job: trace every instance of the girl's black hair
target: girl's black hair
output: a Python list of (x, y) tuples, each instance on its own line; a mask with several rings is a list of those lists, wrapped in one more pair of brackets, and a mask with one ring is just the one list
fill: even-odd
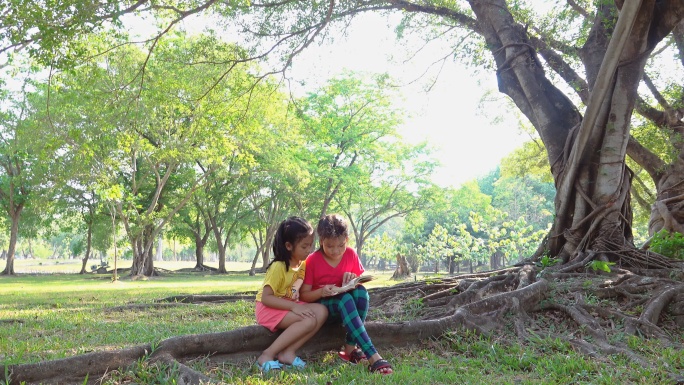
[(285, 261), (286, 271), (288, 271), (291, 257), (291, 253), (287, 248), (285, 244), (289, 242), (293, 247), (298, 242), (309, 235), (313, 234), (313, 227), (305, 219), (296, 216), (292, 216), (281, 222), (275, 234), (273, 242), (273, 250), (274, 258), (269, 264), (267, 268), (275, 261)]
[(348, 237), (349, 233), (347, 224), (343, 217), (337, 214), (330, 214), (321, 218), (318, 223), (316, 231), (318, 236), (320, 240), (328, 238), (336, 238), (342, 236)]

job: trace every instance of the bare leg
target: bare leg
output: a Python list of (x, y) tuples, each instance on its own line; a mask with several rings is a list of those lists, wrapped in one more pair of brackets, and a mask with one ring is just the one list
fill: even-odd
[(257, 361), (261, 364), (274, 359), (278, 356), (285, 361), (282, 363), (289, 364), (296, 358), (295, 351), (300, 347), (318, 331), (325, 321), (327, 317), (327, 309), (323, 306), (319, 304), (311, 304), (314, 308), (316, 317), (302, 317), (290, 312), (288, 313), (278, 325), (278, 329), (285, 329), (276, 340), (258, 357)]
[(347, 356), (350, 356), (352, 352), (353, 351), (358, 347), (355, 345), (350, 345), (345, 343), (344, 348), (343, 346), (343, 351), (345, 352)]
[(316, 316), (315, 318), (316, 322), (314, 328), (308, 329), (308, 332), (276, 354), (279, 361), (285, 364), (291, 364), (297, 356), (296, 351), (308, 341), (323, 325), (327, 319), (328, 311), (326, 307), (317, 303), (313, 303), (309, 305), (314, 309)]

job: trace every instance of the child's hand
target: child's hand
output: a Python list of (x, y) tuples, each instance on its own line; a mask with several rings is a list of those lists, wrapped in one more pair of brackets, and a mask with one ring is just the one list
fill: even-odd
[(302, 317), (309, 318), (314, 318), (316, 317), (315, 313), (311, 308), (311, 307), (305, 304), (297, 304), (290, 310), (294, 313)]
[(300, 296), (300, 295), (298, 290), (293, 288), (292, 291), (292, 298), (294, 301), (298, 301)]
[(326, 285), (321, 288), (321, 297), (327, 297), (334, 296), (335, 294), (334, 289), (335, 285)]
[(351, 272), (347, 272), (343, 273), (343, 280), (342, 284), (344, 285), (346, 284), (353, 279), (357, 277), (357, 275)]

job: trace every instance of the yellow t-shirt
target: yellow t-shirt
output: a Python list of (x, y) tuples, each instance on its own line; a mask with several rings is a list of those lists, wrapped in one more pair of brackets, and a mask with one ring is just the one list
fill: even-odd
[(305, 264), (303, 261), (297, 269), (291, 267), (285, 272), (285, 262), (281, 261), (274, 261), (268, 269), (263, 282), (256, 296), (256, 301), (261, 301), (264, 286), (270, 286), (276, 297), (280, 297), (288, 299), (292, 299), (293, 294), (292, 287), (298, 279), (303, 279), (305, 274)]

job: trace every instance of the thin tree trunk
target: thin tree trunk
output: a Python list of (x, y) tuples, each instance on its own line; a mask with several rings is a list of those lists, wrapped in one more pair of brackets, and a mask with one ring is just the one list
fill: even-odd
[(365, 239), (363, 239), (363, 237), (359, 235), (356, 240), (356, 251), (360, 258), (363, 265), (366, 265), (368, 262), (363, 252), (363, 248)]
[(157, 246), (155, 255), (156, 261), (163, 261), (163, 239), (161, 235), (157, 237)]
[(25, 259), (29, 259), (29, 258), (33, 259), (33, 254), (31, 238), (28, 238), (27, 240), (28, 248), (27, 252), (25, 254)]
[(85, 274), (86, 272), (86, 266), (90, 255), (92, 243), (92, 223), (88, 223), (87, 238), (87, 243), (85, 255), (83, 259), (82, 260), (82, 265), (81, 270), (79, 274)]
[(196, 263), (195, 269), (203, 269), (205, 264), (204, 263), (204, 244), (200, 244), (196, 243), (195, 247), (195, 251)]
[(11, 218), (10, 236), (7, 254), (6, 266), (1, 275), (15, 275), (14, 265), (14, 261), (15, 257), (16, 247), (18, 236), (18, 228), (21, 210), (20, 208), (16, 210), (15, 209), (14, 214)]
[(258, 250), (255, 253), (251, 266), (249, 273), (250, 276), (254, 276), (255, 274), (256, 264), (259, 259), (260, 254)]

